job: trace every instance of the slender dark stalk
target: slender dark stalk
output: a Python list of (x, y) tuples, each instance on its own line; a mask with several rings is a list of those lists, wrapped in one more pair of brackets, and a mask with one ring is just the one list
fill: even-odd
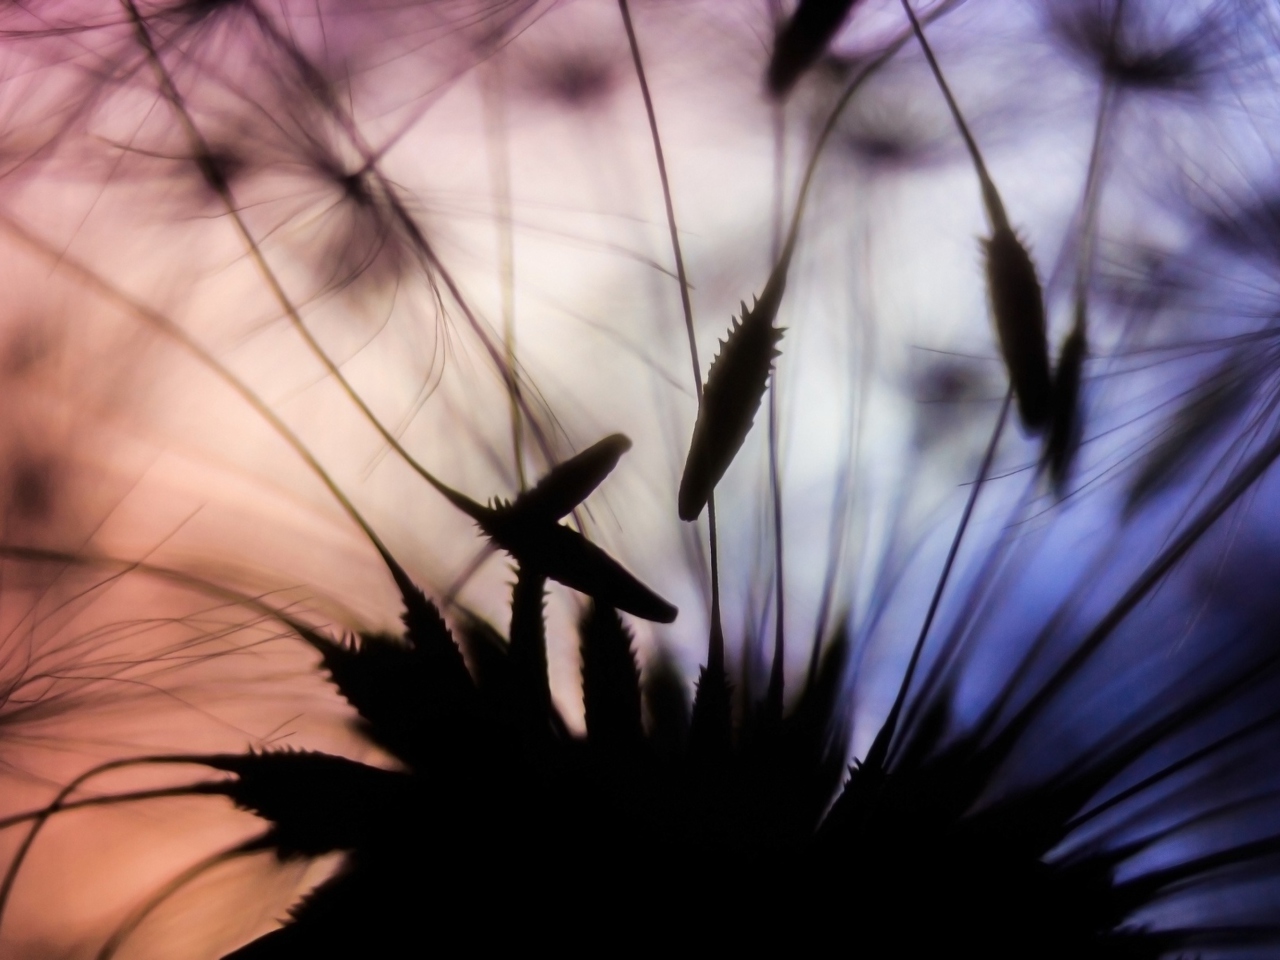
[(700, 402), (702, 393), (701, 370), (696, 342), (695, 328), (689, 290), (689, 283), (681, 247), (668, 174), (654, 107), (638, 42), (627, 0), (619, 0), (619, 7), (650, 130), (663, 197), (668, 227), (680, 291), (681, 303), (689, 349), (696, 397)]
[(901, 0), (902, 6), (910, 21), (912, 30), (915, 35), (967, 148), (979, 179), (985, 207), (994, 230), (1009, 230), (1010, 226), (1000, 197), (989, 174), (984, 160), (925, 36), (921, 25), (908, 0)]
[[(885, 46), (881, 52), (861, 67), (849, 81), (829, 113), (811, 148), (809, 159), (804, 171), (799, 188), (785, 247), (792, 246), (798, 236), (799, 228), (818, 166), (827, 145), (845, 109), (862, 86), (894, 57), (912, 39), (913, 31), (907, 30)], [(930, 11), (926, 19), (933, 23), (964, 0), (945, 0)]]
[(902, 710), (940, 602), (981, 490), (990, 472), (1013, 398), (1013, 391), (1009, 388), (1002, 402), (999, 414), (970, 492), (933, 593), (919, 634), (893, 704), (865, 762), (873, 768), (882, 768), (892, 756), (893, 739)]
[[(70, 812), (121, 803), (126, 803), (216, 793), (219, 784), (216, 780), (177, 787), (142, 790), (120, 794), (110, 794), (61, 803), (54, 812)], [(32, 821), (49, 815), (49, 808), (45, 807), (0, 818), (0, 830), (4, 830), (22, 823)]]
[[(783, 709), (785, 675), (785, 603), (784, 522), (778, 449), (780, 441), (778, 410), (778, 373), (775, 367), (769, 383), (768, 440), (769, 482), (772, 504), (774, 552), (775, 612), (775, 629), (774, 648), (766, 700), (770, 717), (780, 717)], [(773, 225), (771, 241), (772, 258), (775, 264), (782, 255), (781, 238), (785, 152), (785, 116), (783, 104), (779, 102), (773, 106), (774, 136)]]

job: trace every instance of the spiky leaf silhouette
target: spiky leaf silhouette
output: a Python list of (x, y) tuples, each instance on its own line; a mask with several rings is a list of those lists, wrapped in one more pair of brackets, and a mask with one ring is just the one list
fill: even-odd
[(544, 615), (545, 575), (522, 566), (513, 589), (509, 652), (512, 674), (512, 689), (517, 700), (517, 723), (532, 736), (539, 737), (544, 734), (551, 715), (551, 698), (547, 672), (547, 658)]
[(691, 705), (685, 678), (667, 653), (660, 651), (646, 666), (641, 696), (649, 719), (648, 737), (658, 755), (670, 758), (681, 754), (687, 743), (691, 717)]
[(315, 856), (341, 850), (351, 850), (384, 842), (399, 829), (397, 825), (420, 808), (423, 800), (410, 776), (333, 755), (306, 751), (274, 751), (210, 756), (201, 760), (205, 765), (235, 774), (236, 780), (222, 789), (237, 804), (273, 824), (267, 838), (280, 857)]
[(614, 610), (592, 603), (588, 607), (580, 623), (584, 710), (589, 742), (594, 746), (624, 751), (639, 744), (643, 736), (639, 671), (631, 648), (632, 638)]
[[(1151, 960), (1180, 951), (1274, 941), (1280, 931), (1264, 922), (1221, 928), (1135, 925), (1132, 918), (1192, 885), (1213, 893), (1280, 857), (1280, 836), (1273, 831), (1227, 837), (1200, 852), (1170, 859), (1167, 842), (1230, 807), (1215, 800), (1154, 830), (1135, 835), (1125, 818), (1187, 792), (1186, 772), (1221, 760), (1232, 746), (1280, 729), (1280, 656), (1265, 642), (1237, 649), (1232, 664), (1191, 664), (1188, 676), (1135, 707), (1102, 742), (1046, 759), (1040, 746), (1046, 712), (1061, 705), (1062, 690), (1097, 664), (1110, 627), (1095, 628), (1066, 660), (1032, 673), (1017, 697), (996, 697), (960, 722), (953, 677), (922, 685), (895, 733), (884, 734), (841, 788), (848, 731), (848, 640), (842, 633), (829, 642), (813, 680), (779, 719), (764, 701), (740, 703), (735, 722), (723, 671), (704, 670), (692, 730), (685, 740), (659, 704), (673, 692), (684, 717), (683, 683), (658, 659), (639, 686), (629, 636), (613, 611), (595, 606), (582, 620), (587, 741), (572, 735), (548, 697), (542, 575), (521, 573), (513, 593), (510, 643), (490, 628), (467, 627), (502, 671), (455, 698), (452, 656), (412, 659), (421, 648), (452, 649), (434, 607), (420, 594), (405, 598), (417, 609), (403, 638), (366, 638), (359, 647), (318, 643), (305, 627), (297, 632), (324, 655), (339, 687), (364, 716), (371, 740), (403, 744), (404, 770), (389, 770), (322, 753), (277, 752), (155, 758), (138, 762), (196, 763), (232, 774), (233, 779), (183, 788), (182, 793), (223, 795), (268, 821), (268, 833), (233, 852), (270, 849), (282, 858), (344, 852), (339, 872), (296, 906), (285, 925), (230, 955), (239, 960), (394, 953), (422, 940), (422, 899), (435, 901), (431, 934), (465, 932), (503, 949), (555, 936), (556, 908), (568, 897), (592, 920), (569, 946), (587, 946), (643, 908), (652, 911), (635, 942), (652, 949), (689, 929), (685, 912), (654, 908), (659, 896), (706, 900), (694, 937), (746, 948), (817, 950), (840, 930), (850, 901), (865, 913), (867, 949), (872, 955), (959, 950), (1007, 960), (1028, 956)], [(421, 682), (423, 724), (409, 722), (399, 671)], [(114, 950), (173, 882), (114, 934), (104, 951)], [(447, 729), (465, 749), (437, 749)], [(646, 734), (639, 722), (642, 695), (653, 720)], [(506, 885), (500, 901), (490, 891), (497, 877)]]
[(309, 631), (303, 636), (321, 655), (323, 664), (341, 694), (361, 716), (365, 732), (370, 738), (406, 762), (424, 762), (430, 758), (413, 753), (426, 748), (435, 757), (462, 747), (458, 719), (474, 715), (478, 696), (461, 654), (439, 612), (396, 563), (394, 567), (405, 607), (403, 639), (369, 633), (341, 644)]

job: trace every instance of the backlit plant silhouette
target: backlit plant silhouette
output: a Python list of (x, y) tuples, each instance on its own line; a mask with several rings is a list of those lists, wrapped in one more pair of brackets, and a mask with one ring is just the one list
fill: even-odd
[[(13, 397), (43, 398), (52, 339), (70, 374), (51, 382), (114, 428), (57, 456), (48, 401), (15, 408), (3, 555), (14, 573), (5, 646), (7, 761), (35, 799), (6, 807), (10, 852), (0, 890), (0, 943), (23, 956), (350, 957), (457, 949), (831, 951), (877, 956), (1103, 957), (1247, 956), (1280, 954), (1279, 651), (1274, 587), (1276, 252), (1273, 170), (1277, 17), (1262, 3), (1107, 0), (751, 4), (197, 3), (11, 4), (4, 12), (7, 195), (0, 213), (17, 289), (58, 322), (13, 326)], [(89, 813), (189, 802), (213, 817), (213, 796), (249, 812), (253, 831), (183, 864), (63, 940), (31, 920), (51, 874), (30, 875), (63, 823)], [(294, 690), (319, 675), (356, 736), (310, 733), (282, 744), (264, 722), (248, 748), (181, 748), (183, 734), (94, 737), (94, 762), (32, 778), (30, 749), (112, 716), (165, 717), (152, 690), (194, 707), (218, 685), (294, 724)], [(213, 395), (239, 412), (192, 460), (210, 490), (258, 471), (281, 477), (248, 522), (210, 492), (227, 519), (182, 539), (188, 521), (141, 479), (96, 499), (76, 492), (133, 469), (128, 423), (188, 444)], [(164, 941), (153, 931), (193, 889), (218, 914), (208, 878), (239, 862), (305, 864), (327, 856), (329, 869), (275, 915)], [(960, 314), (955, 335), (881, 334), (883, 311), (903, 328), (920, 311)], [(683, 145), (719, 138), (700, 194), (668, 131)], [(598, 175), (600, 213), (572, 209), (570, 162)], [(392, 583), (402, 631), (363, 593)], [(597, 340), (582, 355), (547, 316)], [(608, 318), (583, 321), (559, 282)], [(581, 693), (557, 680), (561, 660), (581, 675)], [(713, 111), (679, 109), (711, 92)]]

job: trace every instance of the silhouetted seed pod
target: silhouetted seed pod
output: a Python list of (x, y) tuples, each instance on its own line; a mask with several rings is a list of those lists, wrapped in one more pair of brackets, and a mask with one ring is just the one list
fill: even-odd
[(732, 712), (732, 688), (723, 668), (710, 665), (701, 669), (691, 712), (689, 737), (691, 753), (712, 772), (729, 756), (733, 735)]
[(743, 302), (741, 322), (735, 321), (708, 373), (679, 490), (678, 501), (679, 517), (686, 522), (697, 519), (748, 435), (764, 394), (774, 359), (780, 355), (777, 346), (784, 331), (773, 326), (785, 288), (789, 257), (787, 252), (773, 270), (761, 296), (749, 310)]
[(1006, 223), (997, 223), (991, 238), (983, 242), (992, 314), (1002, 354), (1009, 372), (1022, 423), (1029, 432), (1038, 433), (1050, 422), (1053, 405), (1053, 388), (1048, 356), (1045, 314), (1041, 290), (1034, 266), (1025, 248)]
[(1087, 338), (1083, 326), (1076, 324), (1064, 341), (1054, 378), (1052, 414), (1045, 446), (1045, 456), (1054, 490), (1061, 494), (1067, 482), (1080, 438), (1080, 389), (1083, 364), (1087, 354)]
[(639, 674), (632, 648), (632, 637), (614, 610), (597, 603), (591, 603), (580, 622), (583, 697), (588, 739), (595, 746), (624, 749), (638, 745), (642, 738)]
[(200, 761), (208, 766), (235, 774), (237, 778), (220, 789), (237, 804), (273, 824), (272, 840), (279, 856), (316, 856), (339, 850), (349, 850), (369, 844), (385, 832), (399, 830), (417, 808), (410, 775), (369, 766), (349, 759), (317, 752), (273, 752), (207, 756)]
[(585, 450), (555, 466), (531, 489), (519, 495), (510, 507), (512, 511), (547, 520), (558, 520), (568, 515), (593, 492), (598, 485), (613, 471), (622, 455), (632, 447), (631, 440), (622, 434), (614, 434), (603, 439)]
[(512, 555), (522, 569), (527, 566), (562, 584), (585, 594), (600, 602), (647, 620), (664, 623), (674, 622), (678, 610), (639, 581), (599, 547), (591, 543), (575, 530), (555, 522), (529, 521), (521, 514), (512, 514), (509, 507), (487, 510), (487, 516), (480, 521), (482, 529), (500, 547)]
[(581, 502), (613, 469), (622, 453), (630, 447), (630, 441), (622, 435), (612, 435), (553, 469), (541, 483), (511, 504), (498, 501), (488, 508), (442, 485), (437, 488), (460, 510), (472, 518), (495, 544), (512, 556), (522, 569), (526, 567), (610, 606), (648, 620), (666, 623), (674, 621), (678, 610), (639, 581), (601, 549), (575, 531), (556, 522)]
[(767, 74), (768, 89), (776, 96), (782, 96), (789, 92), (801, 75), (813, 65), (826, 49), (858, 0), (801, 0), (790, 20), (784, 25), (778, 34)]
[(411, 766), (441, 762), (443, 752), (456, 753), (455, 747), (478, 706), (478, 698), (468, 673), (463, 690), (448, 681), (439, 663), (421, 655), (414, 647), (391, 637), (363, 634), (357, 642), (341, 644), (319, 638), (311, 644), (320, 651), (325, 666), (338, 690), (362, 718), (365, 735)]
[(841, 698), (848, 671), (850, 647), (846, 631), (842, 628), (825, 650), (812, 682), (802, 688), (799, 700), (783, 720), (780, 744), (770, 756), (769, 775), (775, 782), (787, 784), (777, 789), (772, 801), (778, 804), (777, 815), (785, 818), (789, 835), (805, 842), (812, 836), (824, 812), (845, 776), (849, 729), (846, 707)]
[(1046, 426), (1052, 414), (1053, 387), (1049, 361), (1043, 296), (1034, 266), (1026, 250), (1011, 228), (1001, 197), (988, 171), (980, 150), (946, 81), (909, 0), (902, 0), (902, 5), (970, 155), (979, 181), (984, 206), (992, 227), (992, 236), (983, 242), (991, 310), (1002, 354), (1007, 366), (1024, 429), (1037, 434)]

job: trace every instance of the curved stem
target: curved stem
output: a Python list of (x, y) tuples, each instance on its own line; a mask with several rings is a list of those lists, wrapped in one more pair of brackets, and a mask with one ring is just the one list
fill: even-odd
[(910, 5), (909, 0), (900, 0), (909, 19), (914, 33), (968, 150), (980, 182), (983, 198), (993, 229), (998, 230), (1009, 230), (1009, 223), (1001, 200), (987, 169), (979, 149), (944, 77), (924, 33), (921, 25)]
[[(225, 178), (212, 167), (210, 149), (156, 50), (150, 31), (137, 8), (135, 0), (121, 0), (134, 28), (136, 37), (154, 71), (163, 96), (173, 109), (185, 131), (207, 183), (216, 192), (261, 276), (298, 335), (351, 402), (388, 445), (417, 473), (456, 507), (471, 515), (461, 503), (461, 495), (446, 486), (412, 457), (372, 411), (305, 325), (300, 314), (248, 228), (235, 203)], [(386, 558), (390, 557), (367, 525), (361, 519), (360, 524)], [(450, 282), (451, 295), (455, 289)]]

